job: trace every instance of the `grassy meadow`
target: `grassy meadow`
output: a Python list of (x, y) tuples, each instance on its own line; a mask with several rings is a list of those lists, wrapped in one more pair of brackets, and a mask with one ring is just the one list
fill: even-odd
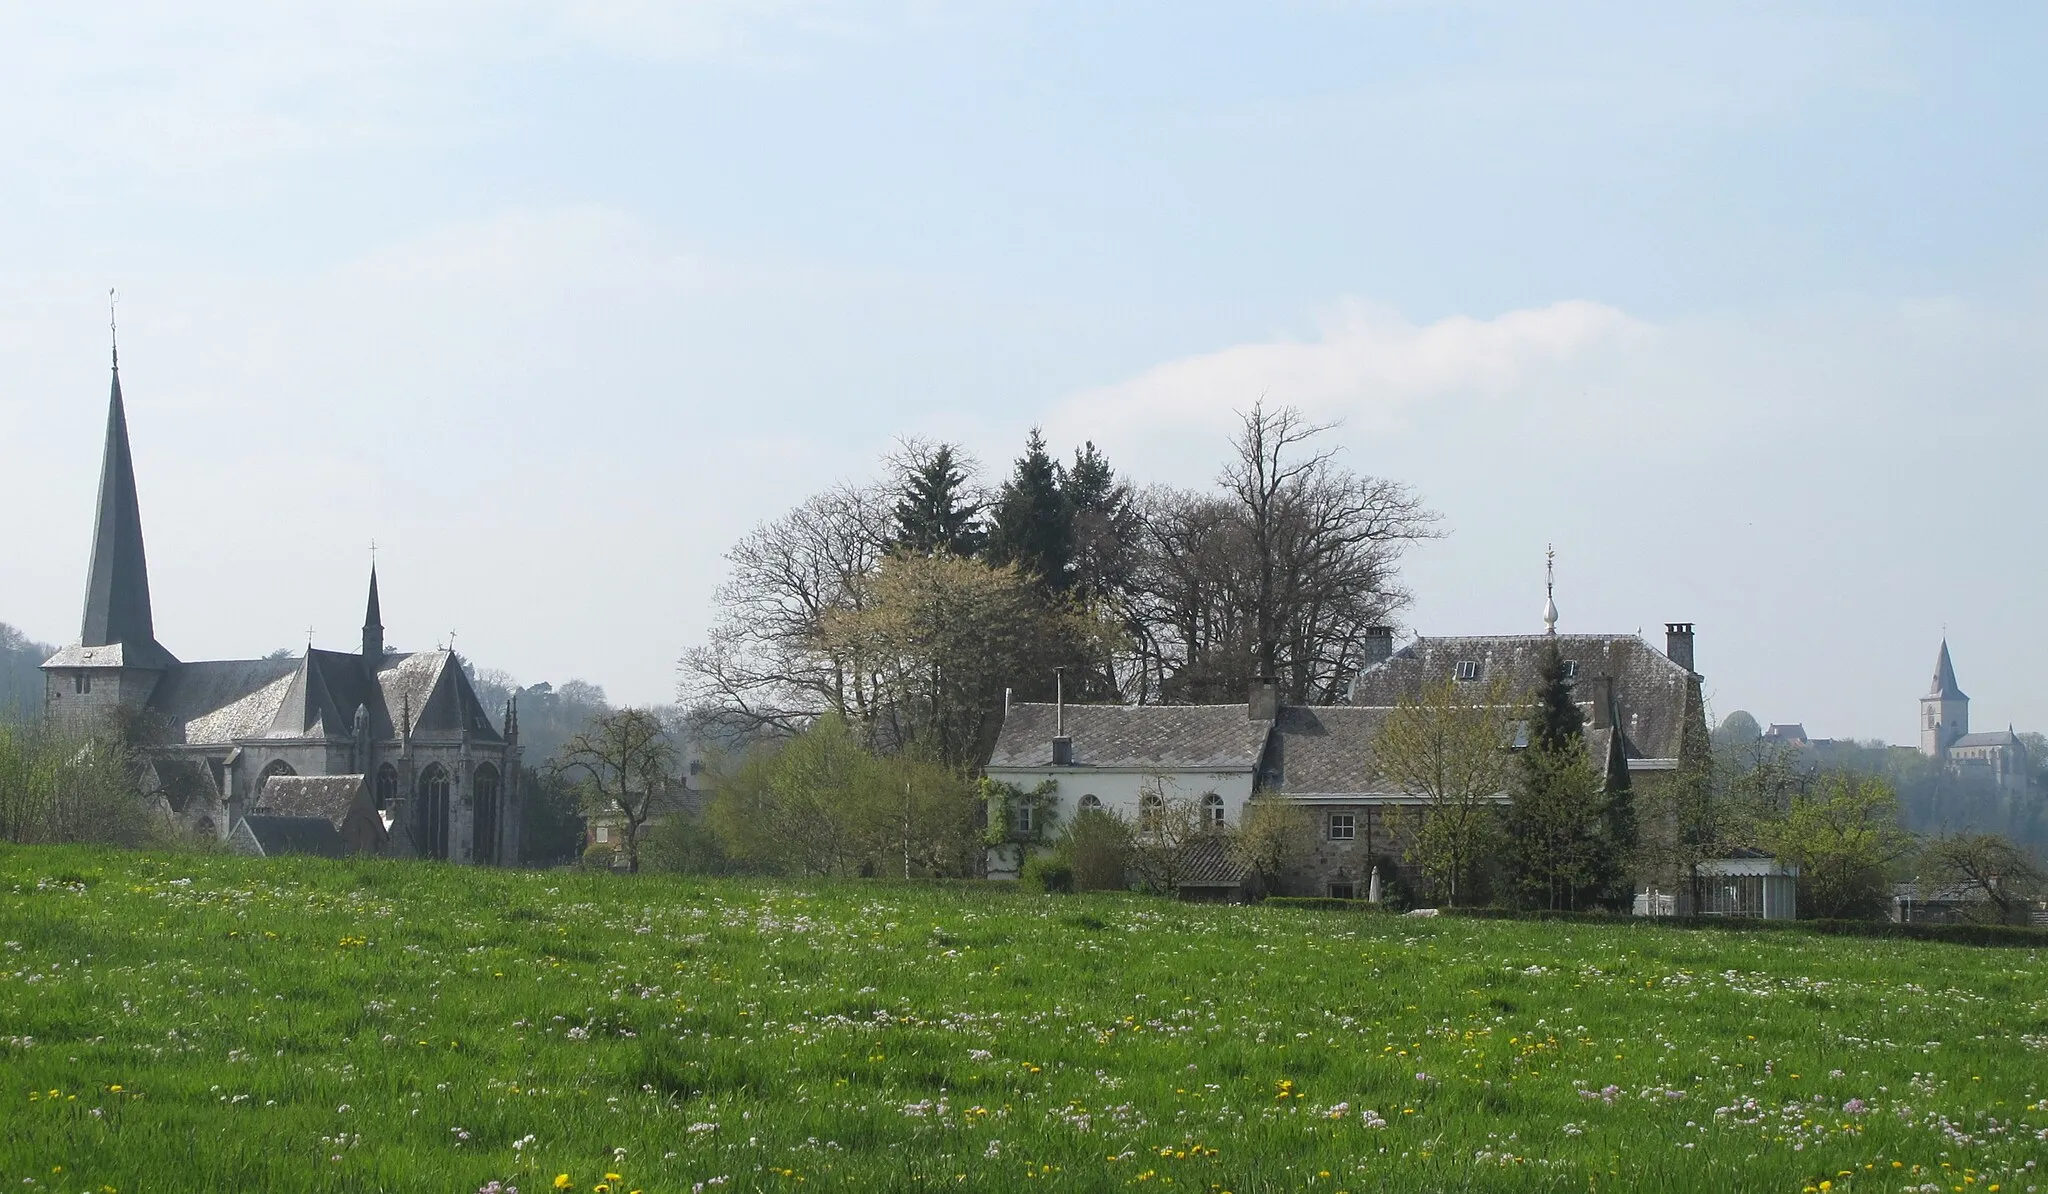
[(727, 881), (16, 847), (0, 860), (0, 1186), (39, 1190), (654, 1191), (1006, 1189), (1867, 1191), (2036, 1190), (2048, 1153), (2048, 963), (2040, 951), (1814, 936), (1182, 905), (1134, 896), (1045, 897), (967, 886)]

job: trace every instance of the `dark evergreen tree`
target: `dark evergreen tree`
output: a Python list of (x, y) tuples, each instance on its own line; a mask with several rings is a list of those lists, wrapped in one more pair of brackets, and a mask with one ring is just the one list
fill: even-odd
[(897, 528), (897, 548), (928, 556), (942, 551), (967, 558), (979, 553), (984, 535), (981, 525), (982, 503), (973, 499), (968, 489), (969, 478), (953, 445), (911, 445), (899, 462), (899, 495), (893, 512)]
[(1550, 909), (1576, 909), (1605, 887), (1610, 854), (1602, 828), (1607, 775), (1588, 760), (1584, 739), (1584, 715), (1576, 704), (1561, 654), (1554, 639), (1546, 643), (1539, 663), (1538, 682), (1530, 702), (1526, 746), (1520, 757), (1520, 778), (1506, 817), (1514, 886), (1522, 903)]
[(1528, 750), (1556, 753), (1568, 749), (1581, 750), (1585, 717), (1575, 700), (1560, 650), (1553, 637), (1545, 646), (1539, 664), (1537, 687), (1534, 694), (1528, 732)]
[(1063, 469), (1047, 453), (1040, 429), (1031, 429), (1024, 454), (1018, 458), (1012, 478), (1006, 482), (994, 508), (986, 546), (987, 560), (996, 565), (1016, 563), (1052, 592), (1065, 592), (1073, 581), (1074, 510), (1063, 490)]
[(1109, 599), (1128, 590), (1138, 553), (1142, 525), (1129, 486), (1119, 481), (1105, 457), (1092, 441), (1076, 451), (1073, 466), (1067, 470), (1063, 492), (1071, 512), (1073, 592), (1087, 600)]

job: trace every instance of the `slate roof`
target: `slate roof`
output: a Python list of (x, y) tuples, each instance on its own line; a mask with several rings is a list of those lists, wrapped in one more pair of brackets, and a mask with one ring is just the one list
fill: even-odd
[(325, 820), (339, 830), (363, 789), (363, 775), (331, 775), (327, 776), (272, 776), (265, 780), (257, 795), (256, 812), (272, 816), (294, 818), (316, 817)]
[(1282, 709), (1262, 767), (1261, 789), (1294, 795), (1381, 794), (1391, 793), (1394, 787), (1378, 777), (1373, 748), (1391, 708), (1286, 706)]
[(2010, 729), (2000, 731), (1992, 731), (1968, 734), (1960, 737), (1950, 744), (1950, 748), (1963, 747), (2014, 746), (2019, 745), (2017, 735)]
[[(1331, 796), (1354, 795), (1382, 798), (1399, 794), (1399, 787), (1379, 774), (1373, 748), (1392, 710), (1384, 707), (1337, 706), (1287, 706), (1282, 709), (1261, 767), (1260, 790), (1298, 796)], [(1615, 732), (1611, 727), (1584, 730), (1584, 747), (1596, 768), (1605, 769)]]
[(176, 661), (154, 638), (143, 534), (117, 360), (112, 378), (93, 546), (80, 639), (82, 647), (100, 647), (119, 643), (126, 649), (127, 667), (162, 668)]
[(219, 747), (252, 737), (351, 739), (356, 708), (366, 707), (370, 733), (380, 740), (399, 735), (396, 722), (410, 709), (414, 735), (457, 737), (465, 730), (479, 743), (502, 742), (502, 735), (481, 704), (454, 654), (444, 650), (382, 656), (372, 680), (357, 654), (314, 649), (297, 658), (193, 662), (172, 666), (157, 686), (148, 705), (167, 727), (172, 742)]
[(148, 705), (163, 722), (173, 741), (191, 744), (223, 744), (260, 734), (270, 725), (296, 667), (293, 660), (285, 659), (188, 662), (170, 670), (157, 685)]
[[(1593, 678), (1609, 678), (1629, 758), (1677, 759), (1686, 721), (1693, 674), (1635, 635), (1561, 635), (1554, 636), (1564, 659), (1576, 665), (1577, 684)], [(1357, 675), (1351, 703), (1358, 706), (1392, 706), (1419, 694), (1425, 685), (1455, 677), (1459, 663), (1471, 660), (1480, 666), (1474, 684), (1483, 687), (1504, 676), (1512, 697), (1521, 699), (1534, 689), (1543, 648), (1550, 635), (1423, 637)]]
[(1251, 872), (1234, 858), (1225, 841), (1219, 835), (1205, 835), (1188, 844), (1183, 854), (1182, 864), (1186, 869), (1179, 882), (1179, 887), (1236, 887), (1242, 885)]
[(1928, 697), (1944, 699), (1968, 699), (1960, 689), (1956, 679), (1948, 646), (1944, 637), (1940, 646)]
[(238, 825), (234, 835), (253, 841), (264, 857), (292, 853), (334, 858), (346, 857), (349, 852), (335, 825), (320, 817), (278, 816), (250, 813)]
[[(1065, 730), (1073, 742), (1074, 764), (1081, 767), (1152, 768), (1199, 771), (1253, 770), (1257, 766), (1271, 722), (1250, 720), (1244, 704), (1197, 706), (1066, 705)], [(1051, 745), (1057, 718), (1055, 705), (1021, 702), (1010, 705), (988, 766), (994, 769), (1051, 766)]]

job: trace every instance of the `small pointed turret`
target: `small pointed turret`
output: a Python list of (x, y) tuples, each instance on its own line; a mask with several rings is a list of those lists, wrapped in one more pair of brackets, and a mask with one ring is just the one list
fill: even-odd
[(373, 563), (370, 577), (365, 620), (362, 630), (362, 655), (366, 664), (373, 670), (384, 656), (384, 641), (377, 573)]
[(80, 643), (88, 647), (122, 644), (127, 667), (162, 668), (172, 659), (155, 640), (144, 544), (135, 479), (116, 354), (114, 364), (94, 538)]

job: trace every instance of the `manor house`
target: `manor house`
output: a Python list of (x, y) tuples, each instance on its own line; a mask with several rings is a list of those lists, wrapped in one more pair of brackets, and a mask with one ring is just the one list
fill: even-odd
[(359, 652), (306, 649), (301, 656), (182, 662), (155, 638), (139, 505), (116, 355), (84, 612), (79, 640), (44, 662), (47, 715), (56, 723), (92, 730), (116, 719), (146, 765), (148, 782), (162, 810), (195, 831), (220, 838), (247, 852), (384, 853), (476, 864), (515, 863), (519, 856), (517, 708), (507, 705), (502, 726), (492, 723), (453, 649), (399, 653), (386, 650), (375, 568), (371, 572)]

